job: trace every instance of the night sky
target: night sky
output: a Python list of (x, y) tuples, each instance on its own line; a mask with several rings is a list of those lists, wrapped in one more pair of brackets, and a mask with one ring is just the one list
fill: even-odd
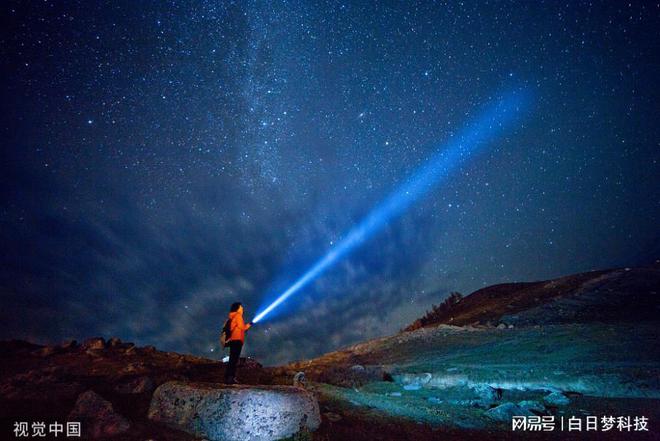
[(290, 300), (249, 333), (245, 351), (268, 365), (313, 356), (362, 340), (398, 331), (454, 290), (465, 294), (492, 283), (545, 279), (588, 270), (651, 263), (660, 251), (659, 5), (655, 3), (583, 2), (273, 2), (50, 1), (2, 2), (3, 26), (0, 48), (3, 75), (0, 240), (0, 337), (51, 343), (99, 335), (217, 358), (217, 337), (231, 302), (243, 301), (248, 319), (291, 283), (502, 90), (528, 90), (534, 98), (524, 119), (350, 256)]

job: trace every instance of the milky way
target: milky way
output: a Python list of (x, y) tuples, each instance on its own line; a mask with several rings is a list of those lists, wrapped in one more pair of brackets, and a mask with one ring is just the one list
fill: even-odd
[(489, 284), (549, 278), (587, 270), (649, 263), (658, 257), (660, 213), (658, 90), (658, 6), (649, 3), (465, 2), (143, 2), (4, 2), (0, 60), (5, 78), (1, 117), (3, 134), (0, 291), (0, 338), (25, 338), (42, 343), (98, 335), (213, 357), (217, 356), (217, 337), (230, 302), (242, 300), (250, 317), (268, 295), (281, 291), (403, 180), (434, 154), (439, 142), (450, 139), (498, 91), (509, 88), (532, 89), (536, 97), (527, 119), (403, 216), (390, 222), (381, 235), (317, 280), (268, 323), (250, 332), (246, 351), (269, 364), (315, 355), (356, 341), (398, 331), (452, 291), (467, 293)]

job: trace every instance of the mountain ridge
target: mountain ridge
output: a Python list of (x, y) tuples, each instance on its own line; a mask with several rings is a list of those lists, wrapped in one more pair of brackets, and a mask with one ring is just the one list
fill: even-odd
[[(534, 324), (527, 312), (537, 307), (552, 313), (554, 303), (556, 311), (552, 318), (546, 317), (543, 323), (583, 323), (591, 321), (623, 321), (625, 313), (635, 317), (634, 321), (648, 319), (652, 320), (657, 317), (657, 291), (660, 286), (660, 263), (648, 266), (589, 271), (541, 281), (505, 283), (488, 286), (475, 291), (441, 311), (436, 308), (406, 327), (404, 331), (443, 324), (459, 326), (496, 324), (500, 322), (509, 322), (513, 324)], [(599, 313), (595, 313), (592, 307), (587, 315), (585, 309), (585, 294), (591, 306), (598, 305)], [(561, 307), (571, 305), (576, 309), (572, 314), (558, 311)]]

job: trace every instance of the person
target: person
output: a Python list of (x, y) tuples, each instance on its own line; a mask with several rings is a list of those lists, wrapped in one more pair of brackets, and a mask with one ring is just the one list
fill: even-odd
[(228, 364), (225, 373), (225, 384), (236, 384), (236, 370), (245, 338), (245, 332), (252, 326), (252, 322), (245, 324), (243, 317), (244, 308), (240, 302), (236, 302), (231, 305), (229, 316), (230, 326), (229, 324), (230, 334), (228, 344), (230, 352)]

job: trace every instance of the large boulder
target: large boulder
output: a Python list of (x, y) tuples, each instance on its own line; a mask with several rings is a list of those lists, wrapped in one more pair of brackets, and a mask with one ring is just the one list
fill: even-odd
[(112, 404), (90, 389), (79, 396), (73, 409), (67, 417), (67, 421), (72, 421), (81, 422), (81, 426), (86, 437), (94, 439), (113, 436), (127, 431), (130, 427), (130, 423), (122, 416), (115, 412)]
[(560, 392), (553, 392), (543, 398), (544, 402), (549, 405), (554, 406), (562, 406), (567, 405), (571, 402), (565, 395)]
[(253, 386), (235, 385), (229, 386), (212, 383), (188, 383), (174, 381), (163, 384), (156, 389), (153, 395), (148, 414), (149, 419), (161, 422), (212, 441), (222, 441), (275, 440), (290, 437), (298, 433), (317, 429), (321, 421), (318, 403), (311, 393), (300, 388), (289, 386)]
[(474, 393), (479, 397), (476, 402), (480, 407), (489, 408), (494, 404), (498, 402), (501, 398), (501, 389), (499, 395), (496, 389), (487, 384), (474, 384), (471, 388)]
[(506, 402), (496, 407), (492, 408), (485, 412), (486, 416), (497, 421), (511, 423), (513, 416), (531, 416), (535, 415), (528, 410), (522, 408), (515, 404), (510, 402)]

